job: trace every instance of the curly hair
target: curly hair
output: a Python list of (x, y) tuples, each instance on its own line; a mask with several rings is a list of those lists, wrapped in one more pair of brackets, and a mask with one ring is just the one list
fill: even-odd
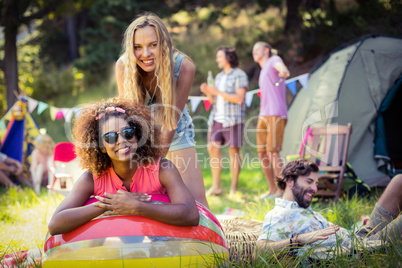
[(298, 177), (301, 176), (307, 176), (312, 172), (318, 172), (319, 170), (318, 166), (314, 163), (310, 161), (303, 159), (298, 159), (296, 160), (291, 161), (286, 165), (284, 166), (281, 172), (281, 175), (277, 178), (278, 186), (281, 190), (285, 190), (286, 186), (286, 182), (289, 180), (293, 180), (296, 182)]
[[(160, 130), (152, 121), (152, 117), (149, 108), (141, 104), (137, 104), (122, 98), (117, 97), (88, 104), (84, 107), (75, 122), (72, 131), (74, 137), (77, 156), (80, 157), (80, 164), (82, 168), (98, 176), (110, 168), (112, 163), (110, 158), (107, 153), (101, 152), (104, 146), (100, 131), (104, 123), (111, 117), (121, 117), (127, 122), (129, 126), (133, 126), (136, 128), (137, 148), (134, 158), (140, 166), (146, 166), (152, 163), (156, 159), (162, 156), (161, 142)], [(123, 114), (120, 109), (110, 110), (112, 109), (105, 110), (110, 107), (119, 108), (124, 110)]]
[(217, 52), (221, 50), (222, 51), (225, 53), (225, 56), (231, 67), (231, 68), (235, 68), (238, 67), (239, 63), (238, 57), (236, 52), (235, 48), (226, 46), (221, 46), (215, 51)]
[(177, 125), (175, 113), (176, 113), (175, 104), (176, 97), (175, 92), (176, 85), (174, 82), (174, 67), (173, 52), (177, 50), (174, 49), (170, 36), (166, 27), (160, 18), (154, 14), (148, 12), (139, 16), (129, 25), (124, 34), (123, 47), (123, 51), (121, 58), (124, 65), (124, 80), (123, 85), (126, 97), (131, 99), (138, 103), (144, 103), (145, 97), (143, 90), (141, 90), (143, 78), (141, 72), (143, 71), (137, 67), (137, 60), (134, 53), (134, 39), (136, 30), (148, 26), (154, 27), (158, 40), (158, 46), (160, 50), (161, 59), (156, 61), (156, 67), (155, 72), (156, 82), (155, 97), (156, 103), (163, 104), (158, 106), (156, 116), (161, 123), (169, 130), (175, 129)]

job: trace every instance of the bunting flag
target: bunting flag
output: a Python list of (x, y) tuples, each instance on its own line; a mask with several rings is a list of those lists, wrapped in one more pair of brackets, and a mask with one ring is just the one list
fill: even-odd
[(198, 106), (202, 99), (202, 97), (192, 97), (191, 99), (190, 97), (191, 109), (193, 113), (196, 111), (196, 110)]
[(251, 105), (254, 94), (255, 93), (247, 92), (245, 96), (245, 103), (247, 107), (250, 107)]
[(37, 100), (29, 98), (27, 98), (28, 100), (28, 109), (29, 113), (32, 113), (35, 108), (37, 107), (39, 102)]
[(205, 99), (203, 100), (205, 107), (206, 111), (209, 111), (211, 105), (211, 101), (210, 103), (209, 99)]
[(74, 109), (73, 107), (73, 111), (76, 117), (78, 117), (82, 111), (82, 109), (80, 108), (75, 107)]
[(63, 118), (63, 113), (62, 109), (57, 108), (55, 108), (59, 110), (57, 112), (55, 118), (59, 120)]
[(298, 80), (304, 89), (307, 89), (308, 83), (309, 74), (307, 72), (306, 74), (299, 76), (299, 79)]
[(296, 81), (291, 81), (293, 82), (287, 82), (286, 84), (289, 89), (292, 93), (294, 96), (296, 93)]
[(55, 121), (57, 113), (58, 113), (58, 108), (54, 107), (55, 106), (50, 106), (49, 111), (50, 109), (50, 116), (53, 122), (54, 121)]
[[(28, 110), (30, 113), (37, 108), (37, 114), (40, 115), (47, 109), (49, 108), (50, 116), (52, 120), (64, 118), (66, 122), (71, 122), (73, 116), (74, 114), (77, 118), (82, 110), (82, 109), (77, 107), (71, 108), (58, 108), (47, 104), (41, 101), (36, 100), (29, 97), (24, 97), (28, 103)], [(307, 89), (308, 83), (309, 74), (307, 73), (292, 78), (284, 81), (286, 85), (294, 96), (297, 92), (296, 87), (296, 82), (298, 81), (304, 89)], [(194, 114), (202, 100), (203, 100), (206, 111), (209, 111), (211, 103), (207, 97), (203, 96), (189, 96), (188, 99), (191, 104), (191, 110)], [(258, 94), (261, 99), (261, 93), (260, 89), (256, 89), (246, 92), (245, 99), (245, 103), (247, 107), (251, 106), (253, 100), (254, 94)], [(0, 130), (3, 126), (0, 121)]]
[(2, 119), (0, 121), (0, 130), (5, 130), (7, 126), (6, 125), (5, 121)]
[(38, 115), (42, 114), (44, 110), (45, 111), (48, 107), (48, 104), (47, 104), (43, 102), (39, 101), (37, 112)]
[(68, 123), (71, 122), (72, 115), (74, 114), (73, 109), (67, 108), (63, 108), (61, 109), (66, 122)]

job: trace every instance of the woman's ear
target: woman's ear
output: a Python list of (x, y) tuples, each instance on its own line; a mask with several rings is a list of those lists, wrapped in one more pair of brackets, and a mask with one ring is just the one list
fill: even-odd
[(100, 149), (102, 153), (106, 153), (106, 151), (105, 147), (100, 147)]

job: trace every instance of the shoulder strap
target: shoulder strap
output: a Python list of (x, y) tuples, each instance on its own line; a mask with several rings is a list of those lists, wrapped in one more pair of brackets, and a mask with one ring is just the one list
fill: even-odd
[(175, 61), (174, 70), (175, 82), (177, 81), (180, 71), (181, 67), (185, 57), (184, 55), (178, 52), (177, 51), (177, 55), (174, 54), (173, 57)]

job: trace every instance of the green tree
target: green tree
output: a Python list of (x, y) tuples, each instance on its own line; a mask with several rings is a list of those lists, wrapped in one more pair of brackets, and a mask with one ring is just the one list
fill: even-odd
[(8, 0), (6, 1), (0, 1), (0, 7), (1, 11), (0, 16), (0, 25), (4, 27), (4, 35), (5, 41), (3, 49), (4, 49), (4, 56), (0, 63), (0, 68), (4, 73), (6, 85), (7, 107), (10, 108), (16, 100), (15, 91), (19, 92), (18, 81), (18, 73), (17, 50), (16, 41), (17, 43), (17, 35), (19, 30), (22, 25), (28, 25), (34, 21), (41, 18), (57, 8), (60, 1), (50, 0), (37, 1), (31, 0)]

